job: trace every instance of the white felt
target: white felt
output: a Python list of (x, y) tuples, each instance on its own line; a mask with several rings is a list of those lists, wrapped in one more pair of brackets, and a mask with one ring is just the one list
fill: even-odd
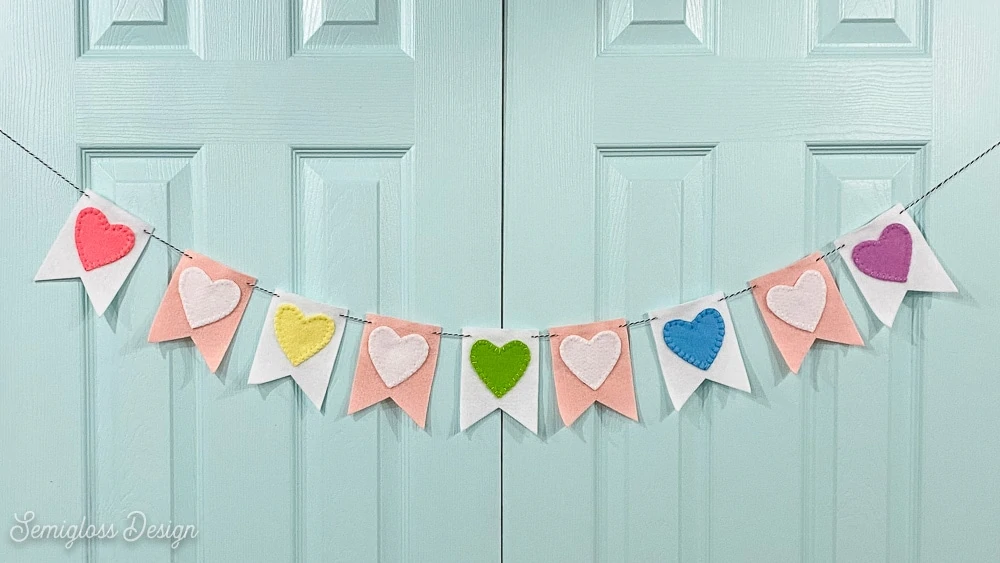
[(570, 335), (563, 338), (559, 349), (562, 360), (574, 375), (594, 390), (598, 389), (606, 379), (617, 362), (621, 352), (621, 341), (618, 335), (612, 331), (603, 331), (596, 334), (589, 341), (577, 335)]
[[(462, 339), (462, 354), (460, 408), (460, 425), (462, 432), (498, 408), (505, 412), (530, 431), (537, 434), (538, 420), (539, 374), (539, 332), (535, 330), (472, 329), (463, 329), (463, 334), (471, 336)], [(520, 340), (528, 346), (531, 356), (530, 361), (523, 375), (511, 389), (499, 399), (487, 388), (474, 369), (470, 360), (471, 346), (478, 340), (487, 340), (500, 348), (512, 340)]]
[[(248, 379), (248, 384), (262, 384), (288, 376), (294, 380), (317, 409), (322, 409), (323, 404), (344, 333), (344, 316), (349, 310), (312, 301), (295, 294), (276, 289), (278, 296), (272, 297), (266, 316)], [(297, 366), (292, 365), (278, 343), (274, 325), (275, 314), (279, 306), (288, 302), (298, 307), (306, 317), (318, 314), (325, 314), (334, 321), (335, 328), (331, 341), (322, 349), (307, 360)]]
[(376, 370), (388, 388), (393, 388), (407, 379), (420, 368), (426, 360), (430, 348), (425, 338), (418, 334), (409, 334), (401, 337), (391, 328), (387, 326), (379, 326), (370, 333), (368, 341), (368, 349), (370, 357)]
[(213, 280), (201, 269), (197, 267), (189, 267), (181, 272), (178, 284), (178, 291), (186, 317), (191, 328), (198, 328), (212, 323), (222, 319), (229, 315), (238, 306), (241, 296), (241, 291), (235, 281), (224, 278), (217, 280)]
[[(123, 210), (91, 190), (86, 190), (89, 197), (83, 196), (78, 200), (47, 254), (34, 279), (36, 281), (61, 279), (80, 278), (97, 315), (101, 316), (113, 300), (137, 262), (150, 237), (145, 231), (153, 232), (153, 227)], [(104, 213), (110, 223), (127, 225), (134, 232), (135, 243), (131, 251), (121, 259), (90, 271), (85, 271), (81, 263), (77, 252), (75, 234), (76, 219), (80, 211), (88, 207), (94, 207)]]
[(767, 306), (778, 318), (794, 327), (813, 333), (819, 323), (825, 308), (827, 291), (826, 282), (822, 274), (815, 270), (806, 270), (800, 276), (794, 286), (776, 285), (767, 292), (766, 298)]
[[(749, 381), (728, 306), (725, 300), (720, 300), (724, 294), (720, 292), (694, 301), (649, 313), (650, 325), (662, 374), (674, 409), (679, 411), (704, 380), (708, 380), (747, 392), (751, 390)], [(668, 348), (663, 337), (663, 329), (666, 323), (677, 318), (689, 322), (705, 308), (714, 308), (719, 312), (725, 324), (725, 333), (722, 345), (714, 361), (706, 371), (689, 364)]]
[[(900, 306), (907, 291), (940, 292), (957, 292), (958, 290), (936, 257), (916, 224), (908, 212), (901, 212), (903, 208), (902, 204), (897, 204), (864, 226), (841, 237), (835, 241), (836, 246), (844, 246), (839, 251), (855, 282), (875, 316), (886, 326), (891, 327)], [(900, 223), (908, 229), (912, 240), (912, 251), (910, 267), (906, 282), (893, 282), (876, 279), (861, 272), (854, 263), (852, 255), (855, 246), (864, 241), (878, 239), (883, 229), (891, 223)]]

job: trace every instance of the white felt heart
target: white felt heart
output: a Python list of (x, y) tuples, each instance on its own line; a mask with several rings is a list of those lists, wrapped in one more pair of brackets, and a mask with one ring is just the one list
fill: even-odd
[(825, 308), (827, 290), (826, 281), (820, 272), (813, 270), (806, 270), (800, 276), (794, 286), (776, 285), (767, 292), (766, 298), (767, 306), (778, 318), (792, 326), (810, 332), (814, 332), (819, 323)]
[(561, 358), (568, 368), (582, 381), (594, 390), (598, 389), (606, 379), (618, 361), (621, 351), (621, 341), (618, 335), (612, 331), (601, 331), (588, 341), (577, 335), (569, 335), (562, 340), (559, 348)]
[(228, 279), (220, 279), (213, 282), (209, 276), (201, 269), (197, 267), (190, 267), (181, 272), (178, 285), (178, 290), (186, 317), (191, 328), (198, 328), (223, 319), (235, 310), (241, 298), (241, 291), (235, 281)]
[(368, 340), (368, 349), (370, 357), (378, 374), (389, 388), (397, 386), (415, 373), (426, 360), (429, 350), (427, 340), (418, 334), (410, 334), (402, 338), (391, 328), (387, 326), (381, 326), (374, 329), (370, 334)]

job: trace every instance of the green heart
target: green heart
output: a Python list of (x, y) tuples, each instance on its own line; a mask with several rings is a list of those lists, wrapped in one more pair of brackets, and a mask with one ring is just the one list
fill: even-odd
[(472, 345), (470, 355), (471, 364), (479, 377), (490, 391), (498, 398), (503, 397), (520, 379), (524, 374), (530, 361), (531, 355), (528, 346), (520, 340), (514, 340), (507, 343), (502, 347), (498, 347), (488, 340), (478, 340)]

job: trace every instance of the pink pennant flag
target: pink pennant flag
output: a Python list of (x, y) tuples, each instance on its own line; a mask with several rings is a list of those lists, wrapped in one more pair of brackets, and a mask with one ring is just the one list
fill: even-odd
[(390, 399), (412, 418), (420, 428), (424, 428), (432, 383), (435, 373), (440, 341), (440, 327), (412, 322), (380, 315), (367, 314), (348, 410), (348, 414), (353, 414), (386, 399)]
[(232, 340), (250, 298), (256, 279), (233, 270), (226, 266), (190, 250), (186, 250), (175, 270), (152, 324), (148, 338), (149, 342), (153, 343), (190, 338), (203, 356), (211, 372), (216, 372)]
[(791, 371), (797, 374), (805, 357), (815, 340), (819, 339), (851, 345), (865, 345), (845, 304), (829, 269), (821, 254), (814, 253), (782, 269), (750, 281), (755, 300), (775, 343)]
[(570, 426), (592, 403), (599, 402), (633, 420), (638, 420), (629, 349), (629, 340), (625, 318), (580, 325), (549, 328), (553, 373), (559, 411), (565, 425)]

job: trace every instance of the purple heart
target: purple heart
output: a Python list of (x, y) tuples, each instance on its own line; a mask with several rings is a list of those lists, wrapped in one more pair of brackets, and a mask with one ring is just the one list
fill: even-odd
[(856, 245), (851, 253), (853, 261), (860, 271), (876, 279), (901, 283), (907, 281), (912, 255), (912, 236), (906, 227), (899, 223), (892, 223), (885, 227), (877, 240), (864, 241)]

